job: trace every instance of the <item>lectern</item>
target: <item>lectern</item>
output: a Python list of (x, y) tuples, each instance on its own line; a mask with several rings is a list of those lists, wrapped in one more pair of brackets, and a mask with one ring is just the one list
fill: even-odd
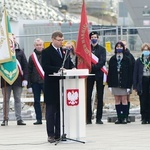
[[(64, 108), (64, 112), (61, 110), (60, 111), (61, 118), (64, 116), (64, 122), (62, 122), (63, 120), (61, 119), (61, 134), (63, 134), (63, 129), (68, 138), (77, 139), (79, 139), (86, 136), (86, 109), (85, 88), (85, 77), (89, 75), (89, 73), (88, 69), (75, 69), (71, 70), (65, 70), (63, 75), (64, 77), (64, 81), (62, 86), (62, 83), (60, 79), (60, 108)], [(62, 89), (61, 88), (63, 86), (63, 92), (65, 93), (61, 93)], [(63, 100), (62, 98), (64, 98), (64, 102)], [(61, 105), (65, 104), (64, 105), (64, 106)], [(63, 96), (61, 95), (64, 94)], [(64, 113), (63, 115), (62, 112)]]

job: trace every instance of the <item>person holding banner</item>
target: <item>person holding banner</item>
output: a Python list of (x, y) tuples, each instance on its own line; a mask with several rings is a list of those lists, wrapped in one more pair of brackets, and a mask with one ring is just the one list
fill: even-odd
[(99, 46), (98, 41), (99, 37), (97, 32), (95, 31), (94, 31), (89, 34), (89, 37), (91, 41), (91, 48), (92, 56), (93, 60), (95, 57), (97, 58), (97, 62), (96, 63), (92, 63), (91, 74), (94, 74), (94, 76), (88, 76), (87, 81), (87, 124), (92, 124), (92, 120), (91, 122), (92, 116), (92, 110), (91, 101), (92, 93), (94, 85), (95, 81), (96, 82), (97, 100), (98, 100), (97, 105), (96, 122), (96, 124), (103, 124), (102, 120), (103, 106), (103, 99), (104, 87), (103, 83), (104, 71), (103, 73), (102, 69), (105, 64), (106, 60), (106, 49), (100, 45)]
[[(13, 92), (14, 100), (15, 114), (17, 122), (17, 125), (26, 125), (23, 121), (21, 115), (21, 100), (22, 88), (26, 86), (27, 86), (28, 74), (28, 66), (26, 57), (24, 53), (20, 48), (18, 43), (17, 43), (15, 35), (13, 33), (13, 38), (15, 47), (15, 51), (17, 62), (17, 63), (19, 70), (19, 74), (17, 78), (13, 84), (11, 85), (6, 82), (2, 77), (1, 80), (1, 85), (3, 97), (3, 101), (6, 97), (7, 113), (8, 116), (9, 112), (9, 104), (11, 93), (11, 89)], [(1, 125), (1, 126), (5, 126), (5, 122), (6, 120), (4, 119)], [(5, 105), (3, 102), (3, 116), (4, 116), (4, 111)]]
[(43, 91), (44, 76), (44, 72), (41, 66), (41, 61), (43, 46), (43, 40), (39, 38), (36, 38), (34, 42), (34, 48), (35, 46), (34, 52), (30, 55), (28, 63), (28, 73), (29, 71), (28, 79), (28, 84), (27, 89), (28, 87), (28, 93), (32, 93), (33, 90), (34, 100), (34, 106), (36, 117), (36, 122), (32, 123), (35, 125), (43, 124), (42, 123), (42, 113), (40, 101), (41, 91)]
[(45, 73), (44, 82), (44, 101), (46, 104), (46, 126), (48, 138), (48, 142), (53, 143), (60, 138), (60, 90), (59, 83), (60, 77), (58, 76), (53, 76), (54, 74), (65, 69), (69, 69), (74, 68), (74, 66), (70, 58), (68, 48), (67, 48), (65, 52), (62, 48), (62, 44), (64, 39), (62, 32), (58, 31), (56, 31), (52, 33), (51, 39), (52, 41), (49, 47), (42, 51), (42, 66)]

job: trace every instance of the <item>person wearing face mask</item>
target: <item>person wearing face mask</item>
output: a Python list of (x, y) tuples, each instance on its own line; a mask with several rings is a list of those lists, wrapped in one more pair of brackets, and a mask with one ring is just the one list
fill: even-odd
[(87, 124), (92, 124), (92, 120), (91, 122), (92, 116), (92, 110), (91, 101), (92, 93), (94, 85), (95, 81), (96, 82), (97, 100), (97, 107), (96, 120), (96, 124), (103, 124), (102, 120), (103, 106), (103, 95), (104, 91), (103, 78), (104, 74), (102, 70), (100, 69), (105, 65), (106, 59), (106, 49), (102, 46), (98, 44), (98, 40), (99, 38), (98, 33), (94, 31), (89, 34), (89, 37), (91, 41), (91, 50), (94, 55), (98, 58), (98, 63), (96, 64), (92, 64), (91, 72), (90, 73), (95, 75), (93, 76), (89, 76), (87, 79)]
[(140, 105), (140, 109), (142, 124), (150, 124), (150, 47), (148, 43), (144, 43), (141, 48), (142, 54), (136, 61), (135, 64), (133, 78), (133, 88), (137, 93), (139, 95)]
[(129, 94), (132, 83), (131, 81), (132, 81), (131, 63), (129, 58), (124, 54), (125, 50), (124, 44), (122, 42), (118, 42), (115, 46), (115, 55), (112, 56), (109, 61), (108, 76), (108, 86), (111, 92), (114, 96), (115, 100), (115, 104), (117, 115), (117, 119), (115, 122), (115, 124), (126, 124), (127, 122), (128, 105), (127, 96)]
[(42, 124), (42, 113), (40, 101), (41, 93), (41, 91), (43, 91), (44, 76), (44, 72), (41, 66), (41, 61), (43, 46), (43, 40), (39, 38), (36, 38), (34, 42), (34, 52), (30, 55), (28, 63), (28, 73), (29, 71), (28, 80), (28, 84), (27, 89), (28, 87), (28, 93), (32, 93), (33, 91), (34, 101), (34, 107), (37, 121), (32, 124), (37, 125)]

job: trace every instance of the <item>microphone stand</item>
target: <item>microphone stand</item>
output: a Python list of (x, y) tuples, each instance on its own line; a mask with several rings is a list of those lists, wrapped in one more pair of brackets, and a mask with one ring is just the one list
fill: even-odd
[(65, 123), (64, 118), (65, 120), (64, 109), (64, 91), (65, 93), (64, 88), (64, 72), (63, 67), (64, 69), (65, 62), (68, 57), (67, 58), (67, 54), (70, 55), (68, 54), (69, 50), (67, 48), (66, 51), (62, 65), (61, 70), (61, 88), (62, 102), (62, 109), (61, 107), (62, 111), (62, 134), (59, 140), (57, 141), (56, 141), (55, 145), (56, 145), (61, 141), (65, 141), (69, 140), (82, 143), (85, 144), (85, 142), (84, 141), (80, 141), (75, 139), (68, 138), (66, 137), (67, 135), (65, 132)]

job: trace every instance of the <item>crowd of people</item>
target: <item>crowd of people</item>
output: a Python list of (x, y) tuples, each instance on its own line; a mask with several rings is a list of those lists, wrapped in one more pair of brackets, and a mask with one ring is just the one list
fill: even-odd
[[(65, 45), (67, 49), (71, 49), (69, 50), (70, 55), (66, 59), (64, 65), (62, 66), (65, 54), (63, 51), (63, 45), (64, 37), (61, 31), (54, 31), (51, 37), (51, 41), (50, 46), (44, 49), (43, 40), (39, 38), (35, 39), (34, 44), (34, 48), (33, 52), (30, 56), (28, 62), (24, 52), (20, 48), (18, 43), (16, 42), (15, 35), (13, 35), (15, 44), (16, 57), (21, 67), (18, 77), (15, 82), (10, 86), (7, 82), (5, 89), (4, 88), (5, 82), (3, 78), (1, 80), (1, 84), (3, 96), (6, 100), (7, 110), (3, 111), (7, 117), (7, 119), (5, 115), (1, 126), (5, 126), (6, 121), (8, 122), (9, 109), (9, 105), (11, 90), (13, 91), (15, 111), (17, 125), (26, 125), (23, 121), (21, 115), (21, 95), (23, 87), (27, 87), (29, 93), (33, 93), (34, 99), (34, 106), (36, 117), (36, 122), (32, 123), (35, 125), (39, 125), (42, 124), (42, 118), (41, 101), (40, 97), (42, 92), (44, 93), (44, 101), (46, 105), (46, 110), (45, 115), (46, 121), (46, 125), (48, 140), (51, 144), (56, 141), (60, 138), (60, 100), (59, 83), (60, 77), (54, 76), (50, 76), (55, 73), (62, 70), (77, 68), (78, 59), (75, 54), (75, 47), (70, 41)], [(108, 71), (107, 82), (110, 92), (114, 95), (115, 105), (117, 115), (117, 119), (114, 124), (125, 124), (130, 123), (129, 113), (130, 105), (130, 95), (134, 89), (139, 96), (140, 105), (141, 121), (142, 124), (150, 124), (150, 44), (144, 43), (141, 47), (141, 56), (136, 60), (127, 47), (127, 43), (125, 40), (121, 40), (116, 43), (114, 49), (114, 53), (108, 62)], [(97, 105), (96, 120), (96, 124), (103, 124), (102, 118), (103, 112), (103, 97), (105, 85), (104, 84), (104, 72), (102, 68), (106, 63), (106, 50), (103, 46), (99, 44), (100, 37), (96, 31), (89, 33), (89, 37), (91, 44), (91, 52), (98, 60), (96, 64), (91, 62), (91, 70), (90, 74), (94, 74), (94, 76), (87, 76), (87, 94), (86, 107), (87, 124), (92, 124), (92, 94), (94, 86), (96, 86)], [(6, 90), (6, 95), (3, 91)]]

